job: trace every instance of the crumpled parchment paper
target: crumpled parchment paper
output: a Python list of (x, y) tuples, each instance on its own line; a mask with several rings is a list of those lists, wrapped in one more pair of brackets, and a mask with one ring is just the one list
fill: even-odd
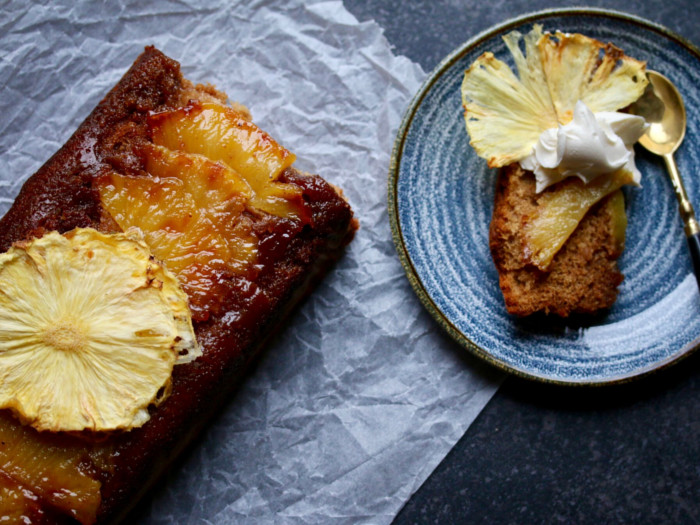
[(343, 189), (362, 225), (344, 258), (271, 345), (245, 385), (177, 467), (140, 509), (137, 519), (151, 523), (388, 523), (464, 432), (497, 388), (500, 379), (458, 348), (426, 314), (410, 288), (392, 244), (386, 206), (387, 171), (394, 138), (403, 113), (425, 75), (418, 65), (395, 55), (375, 22), (359, 23), (338, 1), (238, 2), (159, 1), (143, 2), (122, 0), (117, 2), (37, 5), (23, 2), (4, 3), (0, 18), (0, 214), (5, 212), (25, 179), (57, 150), (148, 43), (181, 62), (186, 77), (198, 82), (211, 82), (250, 108), (257, 123), (298, 156), (297, 168), (320, 174)]

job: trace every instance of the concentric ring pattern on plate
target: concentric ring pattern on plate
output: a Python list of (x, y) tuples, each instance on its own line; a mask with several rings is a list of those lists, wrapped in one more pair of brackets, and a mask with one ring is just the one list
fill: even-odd
[(625, 251), (619, 264), (626, 277), (616, 303), (607, 315), (592, 319), (563, 321), (541, 317), (523, 320), (507, 315), (498, 285), (498, 277), (488, 249), (488, 234), (496, 173), (470, 149), (462, 115), (460, 87), (464, 70), (483, 52), (489, 51), (513, 66), (501, 37), (511, 30), (529, 31), (534, 23), (541, 23), (545, 30), (582, 33), (622, 48), (629, 56), (646, 61), (649, 67), (673, 79), (684, 97), (688, 118), (687, 136), (676, 157), (691, 200), (700, 207), (700, 51), (658, 25), (624, 14), (598, 10), (556, 10), (521, 17), (483, 33), (454, 52), (430, 76), (406, 113), (394, 149), (389, 185), (389, 208), (396, 248), (412, 284), (423, 304), (445, 329), (466, 348), (502, 368), (532, 378), (566, 384), (602, 384), (630, 379), (667, 365), (700, 345), (700, 298), (685, 243), (673, 190), (661, 160), (638, 148), (637, 164), (643, 175), (641, 188), (625, 189), (629, 218)]

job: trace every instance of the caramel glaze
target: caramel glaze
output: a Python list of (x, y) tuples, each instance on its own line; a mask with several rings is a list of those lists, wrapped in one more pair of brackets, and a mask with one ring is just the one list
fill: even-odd
[[(99, 465), (86, 459), (86, 468), (102, 482), (102, 501), (98, 514), (98, 523), (113, 522), (123, 516), (205, 423), (207, 419), (237, 386), (260, 347), (289, 310), (304, 296), (342, 252), (342, 248), (351, 240), (357, 225), (349, 205), (320, 177), (301, 174), (289, 167), (279, 180), (301, 186), (311, 222), (303, 226), (291, 220), (268, 216), (256, 217), (255, 232), (260, 240), (258, 264), (254, 273), (245, 276), (221, 275), (213, 297), (208, 319), (195, 323), (195, 331), (205, 354), (192, 363), (174, 367), (172, 393), (166, 401), (152, 411), (151, 420), (141, 428), (108, 437), (98, 442), (85, 440), (86, 452), (102, 454)], [(118, 227), (103, 210), (97, 192), (92, 185), (93, 178), (109, 168), (125, 174), (143, 174), (142, 161), (137, 153), (139, 141), (147, 140), (146, 118), (149, 113), (177, 106), (183, 84), (179, 64), (152, 47), (148, 47), (131, 68), (66, 143), (23, 187), (13, 206), (0, 221), (0, 250), (7, 250), (13, 242), (55, 230), (62, 232), (78, 227), (91, 227), (111, 232)]]

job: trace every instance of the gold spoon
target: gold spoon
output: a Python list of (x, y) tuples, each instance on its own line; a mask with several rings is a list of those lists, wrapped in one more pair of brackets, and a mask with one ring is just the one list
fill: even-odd
[(686, 123), (686, 114), (682, 98), (678, 90), (668, 78), (654, 71), (647, 70), (647, 74), (650, 84), (645, 93), (638, 102), (630, 106), (630, 112), (645, 118), (650, 125), (645, 134), (639, 139), (639, 143), (649, 151), (663, 157), (675, 191), (692, 259), (694, 271), (700, 288), (700, 228), (677, 167), (673, 154), (679, 147), (685, 135)]

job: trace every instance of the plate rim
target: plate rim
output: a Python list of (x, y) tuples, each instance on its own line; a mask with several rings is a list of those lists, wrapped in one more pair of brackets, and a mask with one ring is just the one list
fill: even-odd
[(658, 33), (674, 41), (700, 60), (700, 49), (688, 40), (662, 25), (632, 14), (610, 9), (573, 7), (546, 9), (523, 14), (487, 28), (460, 45), (442, 59), (426, 78), (405, 111), (393, 145), (388, 174), (388, 212), (393, 243), (407, 278), (422, 305), (454, 341), (477, 357), (510, 374), (538, 382), (563, 386), (596, 387), (627, 383), (663, 370), (689, 356), (700, 347), (700, 343), (690, 346), (681, 347), (678, 351), (662, 360), (626, 373), (601, 379), (561, 379), (523, 369), (496, 357), (473, 342), (440, 310), (426, 289), (409, 255), (400, 225), (397, 189), (401, 160), (408, 131), (421, 104), (436, 81), (466, 53), (481, 43), (507, 30), (529, 23), (534, 23), (545, 18), (583, 15), (620, 20), (637, 24), (646, 30)]

